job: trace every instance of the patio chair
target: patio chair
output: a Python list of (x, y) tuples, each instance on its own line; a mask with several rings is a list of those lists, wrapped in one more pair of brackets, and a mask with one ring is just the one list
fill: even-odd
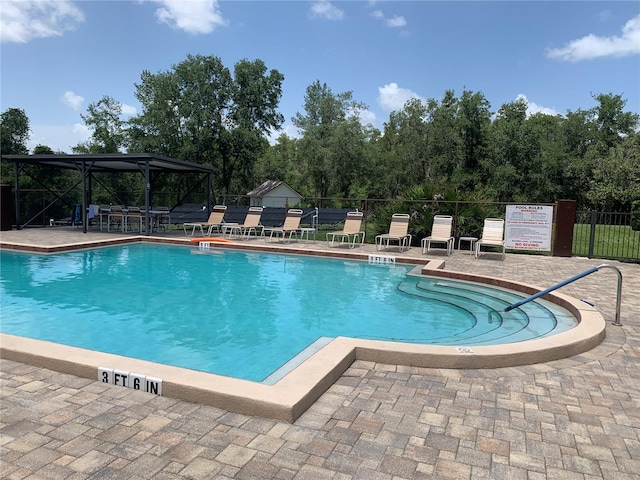
[(267, 237), (265, 234), (265, 242), (272, 240), (275, 234), (276, 239), (281, 236), (281, 241), (285, 243), (287, 234), (290, 242), (293, 236), (299, 231), (303, 211), (300, 209), (289, 209), (287, 213), (282, 227), (267, 228), (266, 230), (270, 232), (270, 234), (267, 241)]
[(502, 258), (504, 261), (505, 254), (504, 227), (505, 223), (503, 219), (493, 218), (486, 218), (484, 224), (481, 238), (475, 243), (475, 257), (478, 258), (482, 246), (501, 247), (502, 249)]
[(389, 247), (390, 242), (398, 242), (398, 247), (400, 252), (410, 247), (412, 236), (408, 232), (410, 218), (410, 214), (393, 214), (392, 217), (388, 233), (378, 235), (375, 237), (376, 243), (376, 250), (382, 249), (384, 244), (385, 249)]
[(157, 206), (149, 211), (152, 217), (152, 231), (154, 226), (158, 232), (161, 228), (164, 231), (170, 230), (171, 220), (171, 211), (169, 207), (165, 206)]
[(72, 226), (76, 227), (82, 226), (83, 222), (82, 204), (76, 204), (72, 213)]
[(145, 215), (143, 215), (141, 210), (139, 207), (135, 207), (131, 206), (133, 207), (128, 207), (126, 214), (124, 216), (124, 226), (123, 230), (127, 231), (131, 228), (136, 227), (135, 229), (142, 233), (143, 227), (145, 224)]
[(99, 217), (99, 223), (100, 229), (102, 232), (103, 228), (103, 224), (106, 223), (108, 224), (108, 215), (109, 217), (111, 207), (108, 205), (102, 204), (104, 205), (99, 205), (97, 213), (98, 219)]
[(110, 209), (107, 220), (107, 229), (109, 233), (112, 226), (118, 226), (118, 229), (124, 232), (124, 216), (123, 207), (119, 205), (115, 205), (110, 207)]
[(422, 247), (422, 254), (429, 253), (432, 243), (441, 244), (445, 244), (448, 256), (452, 255), (454, 244), (454, 239), (452, 235), (452, 225), (453, 217), (449, 215), (435, 215), (433, 221), (431, 235), (422, 239), (421, 243)]
[(192, 228), (191, 236), (193, 236), (196, 230), (199, 229), (202, 236), (204, 236), (203, 226), (207, 228), (206, 236), (210, 236), (214, 229), (219, 233), (224, 221), (224, 216), (228, 207), (221, 205), (214, 205), (207, 221), (203, 223), (189, 222), (183, 224), (185, 235), (189, 235), (187, 231), (188, 226)]
[(243, 237), (249, 237), (252, 233), (257, 236), (258, 229), (260, 231), (260, 235), (264, 235), (264, 226), (260, 224), (263, 210), (263, 207), (250, 207), (242, 224), (237, 225), (227, 224), (227, 230), (230, 235), (237, 235)]
[(357, 212), (348, 212), (345, 221), (343, 229), (341, 231), (329, 232), (326, 237), (330, 247), (333, 247), (336, 241), (336, 236), (338, 239), (338, 245), (345, 243), (349, 243), (349, 248), (354, 248), (358, 240), (361, 246), (364, 243), (365, 233), (361, 228), (364, 213), (356, 211)]

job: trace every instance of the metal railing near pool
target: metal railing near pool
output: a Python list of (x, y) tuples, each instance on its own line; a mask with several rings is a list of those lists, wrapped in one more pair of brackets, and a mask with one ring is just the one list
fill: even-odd
[(598, 271), (602, 268), (610, 268), (616, 270), (618, 277), (617, 290), (616, 307), (615, 320), (611, 323), (616, 326), (622, 326), (620, 319), (621, 300), (622, 288), (622, 272), (615, 266), (607, 264), (601, 264), (601, 265), (593, 267), (581, 273), (571, 277), (537, 293), (532, 295), (505, 308), (504, 312), (510, 311), (538, 298), (586, 276)]

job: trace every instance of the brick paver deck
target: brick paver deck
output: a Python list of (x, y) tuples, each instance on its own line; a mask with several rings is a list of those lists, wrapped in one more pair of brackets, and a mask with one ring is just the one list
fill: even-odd
[[(614, 264), (623, 271), (622, 327), (611, 326), (615, 309), (616, 273), (606, 269), (563, 288), (562, 292), (594, 302), (607, 321), (607, 339), (595, 349), (577, 357), (532, 366), (479, 370), (442, 370), (357, 362), (294, 424), (241, 415), (209, 407), (122, 388), (6, 360), (0, 360), (0, 412), (1, 478), (6, 479), (225, 479), (483, 479), (640, 479), (640, 265), (575, 258), (557, 258), (507, 254), (504, 262), (489, 254), (476, 258), (457, 251), (446, 259), (446, 268), (513, 279), (545, 287), (600, 263)], [(56, 242), (26, 230), (0, 233), (0, 241)], [(71, 238), (84, 238), (80, 232), (65, 232)], [(423, 258), (444, 258), (437, 253)], [(419, 248), (412, 248), (412, 254), (420, 256)]]

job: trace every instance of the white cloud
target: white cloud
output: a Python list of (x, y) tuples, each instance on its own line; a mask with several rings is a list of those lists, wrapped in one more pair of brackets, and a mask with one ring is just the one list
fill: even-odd
[(383, 21), (386, 26), (392, 28), (397, 28), (406, 26), (407, 23), (405, 17), (397, 15), (391, 18), (387, 18), (381, 10), (376, 10), (372, 12), (372, 16), (377, 19)]
[(394, 16), (394, 17), (386, 19), (385, 24), (389, 27), (393, 28), (402, 27), (406, 26), (406, 21), (404, 17), (402, 16)]
[(72, 129), (72, 133), (81, 137), (88, 139), (90, 138), (92, 134), (92, 130), (88, 128), (85, 124), (77, 123), (73, 125)]
[(375, 113), (370, 110), (366, 109), (368, 110), (360, 110), (359, 113), (360, 123), (363, 125), (370, 125), (368, 124), (375, 125), (376, 123), (376, 117)]
[(382, 109), (387, 112), (398, 111), (402, 109), (407, 101), (413, 98), (421, 98), (418, 94), (408, 89), (401, 88), (395, 83), (391, 83), (378, 88), (379, 93), (378, 102)]
[(527, 109), (526, 113), (528, 117), (529, 116), (539, 113), (555, 116), (562, 114), (556, 110), (552, 108), (540, 106), (533, 102), (529, 101), (525, 94), (517, 94), (516, 101), (520, 100), (524, 100), (527, 104)]
[(33, 39), (60, 36), (66, 31), (72, 30), (80, 23), (84, 21), (84, 14), (70, 0), (43, 0), (35, 1), (13, 0), (2, 0), (0, 20), (0, 43), (25, 43)]
[(151, 0), (162, 5), (162, 6), (156, 10), (155, 14), (159, 22), (167, 24), (172, 28), (184, 31), (193, 34), (209, 34), (217, 28), (226, 26), (228, 23), (221, 13), (217, 0), (193, 0), (189, 1), (181, 0)]
[(612, 14), (610, 10), (605, 10), (601, 12), (600, 12), (598, 16), (599, 20), (602, 21), (606, 21), (612, 18)]
[(50, 147), (54, 152), (63, 151), (61, 152), (72, 153), (71, 148), (90, 139), (91, 135), (91, 131), (83, 124), (77, 123), (73, 125), (47, 125), (35, 124), (31, 125), (31, 132), (30, 138), (27, 142), (27, 146), (31, 152), (38, 145), (42, 145)]
[(301, 137), (300, 132), (293, 124), (289, 123), (282, 125), (279, 130), (270, 129), (267, 135), (268, 140), (270, 145), (276, 145), (279, 137), (284, 134), (291, 139), (297, 139)]
[(130, 116), (136, 115), (137, 112), (137, 108), (133, 106), (122, 103), (121, 104), (121, 111), (123, 115)]
[(75, 111), (80, 111), (81, 106), (85, 99), (81, 96), (77, 95), (71, 91), (66, 91), (61, 98), (62, 103), (70, 107)]
[(342, 20), (344, 17), (344, 12), (335, 6), (327, 0), (320, 0), (312, 3), (311, 8), (311, 18), (318, 18), (328, 20)]
[(546, 53), (549, 58), (572, 62), (577, 62), (583, 60), (588, 60), (603, 57), (622, 57), (632, 55), (640, 54), (640, 14), (625, 23), (620, 36), (602, 37), (591, 34), (576, 40), (569, 42), (565, 47), (556, 49), (547, 49)]

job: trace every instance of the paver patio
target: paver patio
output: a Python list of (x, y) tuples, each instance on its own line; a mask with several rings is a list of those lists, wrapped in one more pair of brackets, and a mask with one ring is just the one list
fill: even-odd
[[(0, 477), (8, 479), (39, 478), (72, 479), (208, 479), (212, 478), (265, 479), (422, 479), (640, 479), (640, 265), (578, 258), (560, 258), (508, 254), (503, 262), (497, 254), (475, 257), (456, 251), (451, 258), (435, 252), (423, 258), (444, 258), (448, 269), (506, 278), (545, 287), (604, 262), (619, 267), (623, 275), (622, 328), (614, 325), (616, 275), (605, 269), (561, 289), (564, 293), (593, 302), (607, 320), (607, 338), (600, 346), (581, 355), (544, 364), (497, 369), (446, 370), (355, 362), (319, 400), (293, 424), (250, 416), (113, 386), (4, 359), (0, 360)], [(0, 233), (0, 242), (53, 244), (108, 235), (65, 230), (31, 229)], [(299, 244), (299, 248), (324, 248), (323, 244)], [(410, 254), (421, 256), (416, 246)]]

